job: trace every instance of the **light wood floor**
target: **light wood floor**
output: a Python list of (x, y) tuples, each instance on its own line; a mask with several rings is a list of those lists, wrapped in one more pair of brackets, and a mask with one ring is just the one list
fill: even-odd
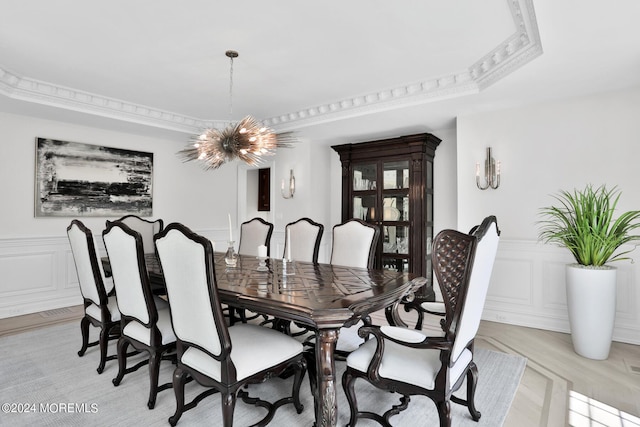
[[(482, 322), (476, 342), (478, 347), (520, 355), (527, 358), (527, 367), (505, 423), (505, 427), (552, 426), (625, 426), (640, 427), (640, 346), (618, 343), (614, 343), (609, 357), (606, 361), (595, 361), (583, 358), (573, 352), (570, 336), (566, 334), (491, 322)], [(78, 306), (4, 319), (0, 319), (0, 336), (12, 334), (51, 324), (79, 320), (82, 314), (82, 308)], [(374, 315), (374, 321), (383, 321), (381, 317)], [(435, 328), (435, 322), (424, 328)]]

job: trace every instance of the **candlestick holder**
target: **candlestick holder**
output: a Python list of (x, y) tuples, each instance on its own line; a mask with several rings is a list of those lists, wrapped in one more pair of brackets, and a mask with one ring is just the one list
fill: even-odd
[(228, 268), (229, 267), (236, 267), (237, 263), (237, 260), (238, 256), (234, 248), (234, 241), (229, 241), (228, 244), (228, 248), (225, 254), (225, 262)]
[(267, 257), (263, 257), (257, 256), (259, 257), (255, 257), (259, 260), (259, 264), (257, 268), (255, 269), (258, 271), (267, 271), (269, 270), (267, 266), (266, 265), (266, 261)]

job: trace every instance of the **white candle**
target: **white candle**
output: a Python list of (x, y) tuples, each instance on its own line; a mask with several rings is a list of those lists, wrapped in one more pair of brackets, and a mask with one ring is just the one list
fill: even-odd
[(262, 258), (266, 258), (267, 256), (267, 248), (265, 245), (262, 245), (258, 246), (258, 257)]
[(287, 248), (287, 258), (290, 262), (291, 260), (291, 244), (290, 235), (290, 231), (291, 230), (287, 229), (287, 240), (286, 244)]
[(232, 232), (232, 226), (230, 213), (228, 214), (229, 230), (229, 240), (230, 242), (233, 241)]

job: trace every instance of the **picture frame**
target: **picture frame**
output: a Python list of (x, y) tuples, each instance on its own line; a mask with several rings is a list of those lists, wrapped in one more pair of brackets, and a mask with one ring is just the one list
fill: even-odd
[(35, 193), (35, 217), (107, 217), (134, 214), (144, 217), (152, 215), (153, 163), (153, 153), (37, 137), (36, 142)]

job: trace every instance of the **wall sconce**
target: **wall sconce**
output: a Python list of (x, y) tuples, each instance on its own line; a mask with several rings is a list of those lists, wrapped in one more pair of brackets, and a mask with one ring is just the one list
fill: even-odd
[(295, 178), (293, 172), (291, 168), (290, 173), (288, 189), (289, 190), (285, 191), (285, 181), (283, 178), (281, 185), (281, 193), (283, 198), (287, 199), (292, 198), (295, 192)]
[(477, 187), (481, 190), (485, 190), (489, 188), (496, 189), (500, 186), (500, 162), (496, 162), (492, 156), (492, 151), (491, 147), (487, 147), (486, 152), (485, 166), (484, 172), (485, 184), (483, 185), (480, 184), (480, 164), (476, 162), (476, 181)]

